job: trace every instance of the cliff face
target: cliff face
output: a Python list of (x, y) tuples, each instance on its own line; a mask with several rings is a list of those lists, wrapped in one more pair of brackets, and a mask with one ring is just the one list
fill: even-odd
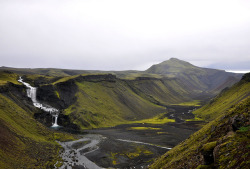
[[(249, 149), (250, 135), (250, 95), (249, 78), (250, 74), (246, 74), (238, 84), (236, 84), (231, 88), (223, 92), (219, 95), (211, 102), (201, 109), (196, 111), (198, 115), (210, 122), (197, 132), (192, 135), (186, 140), (155, 161), (150, 168), (227, 168), (248, 168), (250, 161)], [(234, 97), (236, 93), (237, 97)]]

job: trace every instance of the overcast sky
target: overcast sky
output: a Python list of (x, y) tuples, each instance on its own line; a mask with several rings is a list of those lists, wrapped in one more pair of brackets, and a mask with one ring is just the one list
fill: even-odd
[(198, 66), (229, 70), (250, 70), (250, 0), (0, 0), (0, 66), (23, 67), (48, 67), (93, 70), (145, 70), (153, 64), (159, 63), (173, 57), (190, 62)]

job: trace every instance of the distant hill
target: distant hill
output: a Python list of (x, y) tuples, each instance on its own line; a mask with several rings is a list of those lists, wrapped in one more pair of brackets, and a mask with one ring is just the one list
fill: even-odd
[(250, 103), (250, 73), (243, 75), (242, 80), (229, 89), (222, 91), (219, 95), (206, 105), (193, 112), (197, 116), (202, 118), (209, 122), (208, 124), (177, 146), (155, 161), (151, 167), (156, 169), (161, 168), (173, 169), (188, 168), (208, 169), (217, 168), (228, 168), (232, 169), (239, 168), (249, 168), (250, 160), (249, 148), (250, 136), (250, 109), (249, 111)]
[(223, 88), (224, 87), (228, 87), (239, 81), (242, 75), (243, 74), (240, 74), (230, 73), (223, 70), (211, 69), (207, 68), (203, 68), (195, 66), (185, 61), (180, 60), (175, 58), (170, 58), (172, 59), (162, 62), (162, 63), (151, 66), (150, 68), (146, 70), (147, 73), (164, 75), (170, 77), (175, 77), (181, 79), (183, 82), (185, 84), (191, 88), (205, 92), (213, 93), (214, 94), (218, 94)]
[(197, 73), (197, 71), (201, 72), (205, 73), (204, 72), (203, 68), (200, 68), (193, 65), (188, 62), (180, 60), (176, 58), (172, 58), (168, 60), (152, 66), (148, 69), (145, 71), (149, 73), (160, 74), (172, 74), (177, 75), (178, 73), (182, 73), (186, 71), (188, 71), (190, 73)]

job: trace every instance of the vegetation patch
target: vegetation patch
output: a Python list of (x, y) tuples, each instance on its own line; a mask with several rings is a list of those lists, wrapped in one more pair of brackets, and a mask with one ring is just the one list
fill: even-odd
[(250, 126), (245, 126), (247, 127), (241, 127), (239, 128), (239, 132), (248, 132), (250, 130)]
[(16, 84), (21, 84), (17, 81), (19, 77), (17, 74), (16, 74), (9, 71), (1, 71), (0, 69), (0, 85), (4, 85), (8, 83), (9, 82)]
[(160, 134), (158, 135), (163, 134), (170, 134), (167, 132), (157, 132), (157, 134)]
[(130, 87), (125, 82), (120, 80), (114, 81), (102, 81), (92, 82), (86, 81), (76, 82), (79, 90), (76, 94), (77, 99), (75, 103), (69, 107), (64, 111), (64, 114), (68, 115), (73, 123), (77, 125), (82, 129), (104, 127), (109, 127), (121, 124), (125, 124), (131, 121), (136, 121), (136, 119), (150, 118), (153, 116), (163, 112), (164, 111), (164, 107), (156, 105), (141, 97), (132, 91)]
[(201, 106), (201, 101), (199, 100), (195, 100), (188, 102), (184, 102), (177, 104), (171, 104), (173, 105), (186, 106), (193, 106), (197, 107)]
[(213, 99), (206, 105), (201, 108), (196, 110), (197, 111), (193, 111), (193, 114), (199, 118), (200, 118), (206, 121), (210, 121), (216, 118), (220, 112), (224, 112), (235, 104), (236, 104), (242, 100), (243, 99), (249, 96), (250, 83), (249, 82), (247, 83), (238, 83), (229, 89), (231, 90), (225, 90), (221, 92), (218, 96)]
[(203, 121), (203, 119), (195, 116), (195, 118), (191, 119), (187, 119), (184, 121)]
[(153, 152), (152, 152), (145, 147), (145, 146), (142, 145), (138, 145), (132, 149), (129, 149), (125, 151), (121, 152), (110, 152), (110, 158), (112, 161), (113, 166), (119, 165), (121, 162), (119, 161), (126, 159), (131, 160), (139, 158), (143, 158), (145, 156), (149, 156), (153, 154)]
[(212, 141), (214, 142), (205, 143), (207, 144), (203, 145), (202, 150), (205, 151), (209, 151), (213, 150), (216, 145), (217, 141)]
[(145, 127), (132, 127), (128, 128), (128, 130), (161, 130), (161, 128)]
[(129, 122), (130, 124), (135, 123), (139, 123), (144, 124), (142, 123), (153, 124), (163, 124), (171, 122), (175, 122), (175, 119), (170, 119), (166, 117), (165, 116), (166, 113), (162, 113), (162, 114), (156, 116), (152, 118), (140, 120), (138, 121), (133, 121)]

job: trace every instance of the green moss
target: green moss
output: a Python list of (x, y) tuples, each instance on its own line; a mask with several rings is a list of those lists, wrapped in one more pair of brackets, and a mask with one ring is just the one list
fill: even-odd
[(171, 104), (173, 105), (186, 106), (193, 106), (197, 107), (201, 106), (201, 101), (199, 100), (195, 100), (188, 102), (184, 102), (177, 104)]
[(184, 121), (202, 121), (204, 120), (198, 117), (196, 115), (195, 118), (191, 119), (187, 119)]
[(76, 82), (79, 90), (76, 95), (77, 99), (76, 103), (72, 105), (64, 111), (64, 114), (69, 115), (72, 121), (83, 129), (89, 128), (106, 127), (115, 126), (115, 125), (128, 123), (130, 121), (134, 121), (137, 119), (149, 118), (163, 112), (165, 108), (161, 106), (156, 105), (141, 97), (134, 93), (128, 85), (124, 81), (118, 80), (114, 82), (103, 81), (97, 82), (87, 82), (89, 81)]
[(161, 128), (145, 127), (130, 127), (129, 130), (161, 130)]
[(214, 142), (205, 143), (207, 144), (203, 145), (202, 150), (205, 151), (212, 151), (216, 145), (217, 141), (212, 141)]
[(128, 123), (132, 124), (135, 123), (139, 123), (144, 124), (142, 123), (153, 124), (163, 124), (171, 122), (175, 122), (175, 119), (169, 119), (163, 115), (167, 114), (166, 113), (162, 113), (162, 114), (156, 116), (152, 118), (140, 120), (138, 121), (132, 121)]
[(250, 126), (245, 126), (247, 127), (240, 127), (239, 131), (242, 132), (248, 132), (250, 130)]
[(4, 85), (8, 83), (9, 82), (16, 84), (21, 84), (17, 81), (19, 77), (17, 74), (7, 71), (0, 71), (0, 85)]
[(0, 94), (0, 131), (3, 135), (1, 137), (4, 141), (0, 140), (0, 168), (51, 168), (56, 162), (60, 160), (58, 156), (60, 147), (54, 140), (67, 140), (75, 138), (71, 135), (63, 133), (59, 133), (53, 132), (49, 130), (44, 126), (35, 120), (32, 113), (25, 110), (18, 105), (12, 100), (7, 97)]
[(140, 156), (149, 156), (153, 154), (154, 153), (149, 150), (144, 147), (146, 146), (138, 145), (137, 146), (127, 150), (119, 152), (110, 152), (110, 158), (112, 161), (112, 163), (115, 167), (115, 165), (119, 164), (118, 157), (122, 157), (126, 159), (126, 158), (129, 159), (134, 159)]
[(51, 84), (56, 85), (58, 83), (64, 82), (69, 80), (72, 79), (76, 78), (77, 77), (81, 75), (75, 75), (73, 76), (69, 76), (63, 77), (56, 81)]
[(111, 154), (110, 158), (112, 159), (112, 163), (113, 165), (117, 165), (118, 164), (116, 155), (119, 153), (115, 153), (111, 152), (110, 154)]
[(235, 84), (230, 90), (227, 90), (223, 92), (215, 98), (214, 99), (210, 101), (210, 103), (197, 110), (193, 112), (196, 116), (203, 119), (203, 120), (210, 121), (214, 119), (220, 115), (220, 112), (224, 112), (225, 111), (249, 95), (250, 91), (250, 83), (237, 83), (239, 84)]
[(58, 91), (55, 91), (55, 93), (58, 99), (59, 98), (60, 100), (60, 96)]
[(167, 132), (157, 132), (157, 134), (160, 134), (158, 135), (163, 134), (170, 134)]
[(214, 169), (214, 166), (204, 165), (200, 165), (195, 169)]

